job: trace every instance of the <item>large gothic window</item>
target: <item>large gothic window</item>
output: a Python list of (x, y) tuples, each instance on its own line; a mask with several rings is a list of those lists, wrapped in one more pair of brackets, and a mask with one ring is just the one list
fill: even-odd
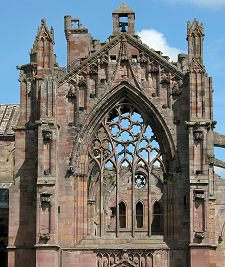
[(96, 234), (101, 236), (115, 232), (117, 236), (123, 231), (130, 232), (134, 237), (140, 230), (151, 236), (151, 231), (152, 213), (151, 209), (152, 205), (152, 195), (157, 195), (158, 200), (162, 197), (163, 191), (162, 187), (163, 181), (163, 163), (160, 148), (155, 135), (150, 127), (151, 119), (141, 115), (133, 105), (127, 104), (120, 104), (114, 108), (107, 114), (93, 137), (91, 145), (89, 147), (89, 176), (88, 195), (91, 205), (89, 208), (89, 232), (92, 233), (92, 229), (97, 228)]

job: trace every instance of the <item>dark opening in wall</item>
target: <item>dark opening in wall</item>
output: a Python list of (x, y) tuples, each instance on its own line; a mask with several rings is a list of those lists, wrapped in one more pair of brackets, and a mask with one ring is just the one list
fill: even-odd
[(141, 202), (138, 202), (136, 206), (136, 218), (137, 228), (143, 228), (143, 206)]
[(112, 63), (116, 63), (117, 62), (116, 57), (116, 55), (110, 55), (110, 62)]
[(126, 206), (124, 202), (120, 202), (119, 205), (119, 224), (120, 228), (126, 228)]
[(156, 201), (153, 206), (153, 213), (152, 230), (152, 234), (162, 234), (163, 232), (163, 216), (162, 209), (159, 202), (157, 201)]
[(137, 63), (137, 55), (132, 55), (132, 63)]

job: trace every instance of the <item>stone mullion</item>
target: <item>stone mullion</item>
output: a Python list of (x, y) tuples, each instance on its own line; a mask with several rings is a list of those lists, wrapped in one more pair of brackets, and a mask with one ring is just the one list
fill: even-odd
[[(150, 238), (151, 234), (151, 228), (152, 212), (151, 197), (151, 176), (150, 178), (151, 174), (151, 169), (152, 165), (151, 168), (149, 165), (148, 167), (148, 235)], [(149, 155), (150, 153), (148, 150)], [(149, 156), (150, 159), (150, 154)]]
[(100, 179), (100, 237), (104, 236), (103, 235), (103, 232), (104, 228), (103, 230), (104, 224), (103, 226), (104, 222), (104, 216), (103, 201), (103, 178), (104, 180), (103, 173), (103, 168), (105, 167), (101, 166)]
[(135, 170), (136, 164), (132, 165), (134, 166), (132, 172), (132, 179), (131, 177), (132, 181), (132, 236), (135, 237), (135, 212), (136, 214), (135, 210), (136, 212), (135, 205)]
[(135, 216), (136, 212), (135, 201), (135, 178), (136, 166), (136, 162), (137, 150), (139, 146), (142, 135), (139, 138), (138, 143), (136, 145), (135, 151), (133, 156), (132, 165), (132, 175), (131, 179), (132, 183), (132, 193), (131, 200), (132, 206), (131, 204), (132, 208), (132, 236), (135, 237)]
[(119, 234), (119, 182), (120, 178), (119, 174), (120, 170), (120, 166), (119, 169), (117, 165), (116, 174), (116, 235), (118, 238)]

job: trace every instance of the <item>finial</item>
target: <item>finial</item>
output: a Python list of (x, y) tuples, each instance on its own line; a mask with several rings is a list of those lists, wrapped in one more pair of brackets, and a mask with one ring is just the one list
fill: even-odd
[(46, 27), (46, 19), (44, 17), (41, 21), (41, 26)]

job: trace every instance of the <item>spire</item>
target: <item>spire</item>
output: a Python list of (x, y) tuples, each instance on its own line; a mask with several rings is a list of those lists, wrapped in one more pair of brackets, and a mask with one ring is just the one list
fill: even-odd
[(41, 39), (45, 39), (47, 40), (54, 45), (54, 30), (52, 26), (50, 31), (49, 31), (46, 24), (46, 20), (44, 17), (41, 21), (41, 27), (38, 27), (38, 30), (33, 47), (31, 50), (31, 54), (37, 52), (37, 48), (39, 43)]
[(55, 62), (55, 57), (53, 49), (54, 43), (54, 31), (52, 26), (51, 29), (52, 30), (48, 30), (46, 23), (46, 19), (44, 17), (41, 21), (41, 25), (42, 26), (38, 27), (38, 31), (32, 48), (30, 54), (30, 59), (31, 63), (37, 63), (38, 67), (43, 68), (50, 68), (54, 66)]
[(199, 23), (196, 18), (195, 18), (192, 24), (190, 23), (192, 22), (188, 21), (187, 26), (187, 35), (188, 47), (189, 63), (191, 62), (193, 58), (194, 58), (198, 59), (200, 63), (203, 63), (203, 46), (204, 34), (204, 30), (203, 23), (199, 24)]
[(204, 29), (203, 24), (202, 22), (199, 26), (199, 23), (196, 18), (195, 18), (192, 24), (190, 23), (192, 22), (188, 21), (187, 26), (187, 38), (191, 36), (192, 35), (197, 35), (197, 34), (203, 37), (204, 37)]

